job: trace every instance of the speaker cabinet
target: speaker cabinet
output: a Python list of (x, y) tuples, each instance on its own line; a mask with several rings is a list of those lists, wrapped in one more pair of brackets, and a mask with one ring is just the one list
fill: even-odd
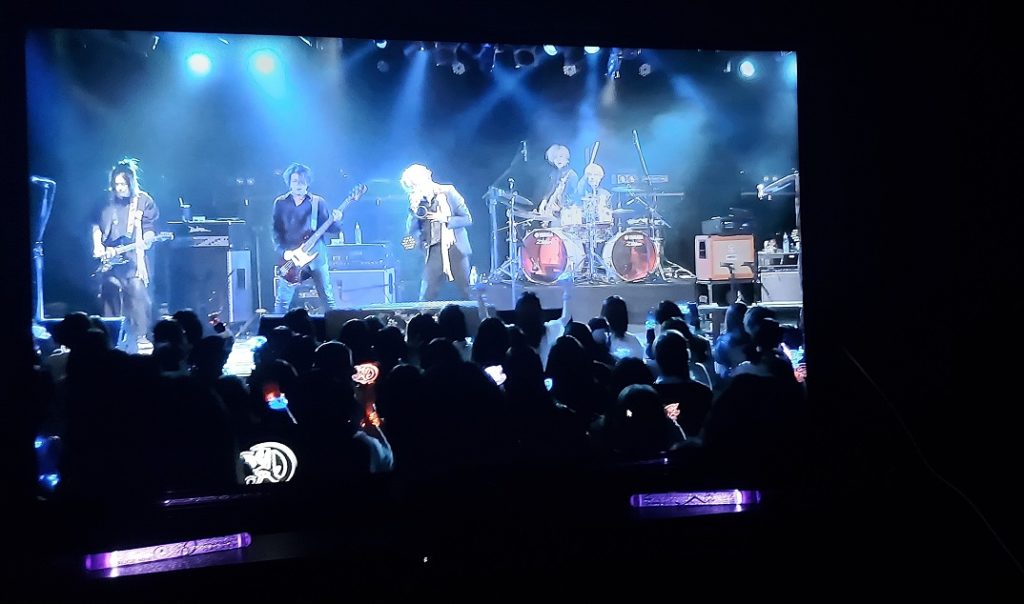
[(210, 313), (219, 312), (222, 320), (231, 322), (248, 320), (253, 315), (254, 295), (254, 285), (251, 264), (251, 252), (247, 250), (237, 250), (226, 247), (182, 247), (172, 250), (167, 256), (167, 269), (162, 277), (165, 281), (166, 301), (170, 312), (191, 307), (203, 319)]
[(753, 235), (697, 235), (695, 239), (696, 278), (701, 281), (729, 281), (731, 276), (730, 265), (734, 272), (733, 279), (753, 279), (756, 260)]
[(802, 289), (799, 271), (795, 270), (774, 270), (760, 272), (761, 290), (761, 302), (802, 302)]

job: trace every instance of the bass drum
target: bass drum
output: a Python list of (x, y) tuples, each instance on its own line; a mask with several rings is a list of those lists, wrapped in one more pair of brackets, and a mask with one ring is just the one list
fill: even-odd
[(524, 238), (520, 253), (520, 257), (524, 274), (529, 281), (540, 284), (552, 284), (564, 275), (569, 275), (579, 267), (585, 256), (582, 244), (567, 234), (561, 229), (549, 228), (530, 231)]
[(656, 271), (659, 264), (659, 257), (657, 249), (648, 233), (638, 230), (627, 230), (614, 235), (604, 246), (602, 258), (613, 274), (624, 281), (638, 281), (644, 279)]

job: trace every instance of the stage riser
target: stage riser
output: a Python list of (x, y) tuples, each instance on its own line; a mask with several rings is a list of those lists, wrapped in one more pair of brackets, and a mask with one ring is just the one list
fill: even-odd
[[(629, 312), (629, 324), (641, 325), (645, 323), (648, 312), (664, 300), (671, 300), (678, 303), (696, 301), (696, 288), (693, 280), (678, 280), (670, 283), (656, 284), (625, 283), (608, 285), (585, 286), (577, 285), (572, 288), (569, 309), (574, 320), (586, 323), (590, 318), (599, 316), (603, 302), (608, 296), (619, 295), (626, 301)], [(561, 310), (563, 290), (560, 286), (544, 286), (538, 285), (516, 286), (516, 297), (524, 291), (531, 291), (539, 297), (543, 308)], [(487, 290), (487, 302), (500, 311), (514, 309), (514, 301), (511, 286), (504, 284), (490, 284)]]

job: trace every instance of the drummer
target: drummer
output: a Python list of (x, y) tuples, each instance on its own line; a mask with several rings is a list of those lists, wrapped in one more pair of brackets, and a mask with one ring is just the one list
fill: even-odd
[(594, 222), (612, 224), (612, 196), (611, 192), (600, 186), (605, 174), (603, 168), (599, 164), (591, 163), (584, 170), (584, 178), (579, 181), (576, 192), (575, 198), (579, 200), (583, 208), (584, 223)]

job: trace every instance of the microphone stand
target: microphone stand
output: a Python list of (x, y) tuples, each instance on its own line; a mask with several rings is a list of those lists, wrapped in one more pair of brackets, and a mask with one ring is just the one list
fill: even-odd
[(34, 282), (33, 295), (33, 321), (40, 324), (44, 318), (43, 287), (42, 277), (43, 265), (43, 238), (52, 209), (56, 187), (56, 183), (49, 179), (34, 177), (29, 182), (43, 187), (43, 197), (38, 219), (37, 228), (33, 233), (33, 278)]
[(636, 130), (633, 130), (633, 138), (644, 176), (644, 181), (649, 189), (652, 202), (649, 204), (640, 200), (648, 211), (648, 218), (651, 237), (657, 253), (658, 259), (656, 270), (658, 282), (666, 282), (662, 260), (663, 254), (663, 248), (660, 237), (655, 237), (655, 215), (657, 203), (657, 198), (654, 188), (641, 146), (638, 135)]

